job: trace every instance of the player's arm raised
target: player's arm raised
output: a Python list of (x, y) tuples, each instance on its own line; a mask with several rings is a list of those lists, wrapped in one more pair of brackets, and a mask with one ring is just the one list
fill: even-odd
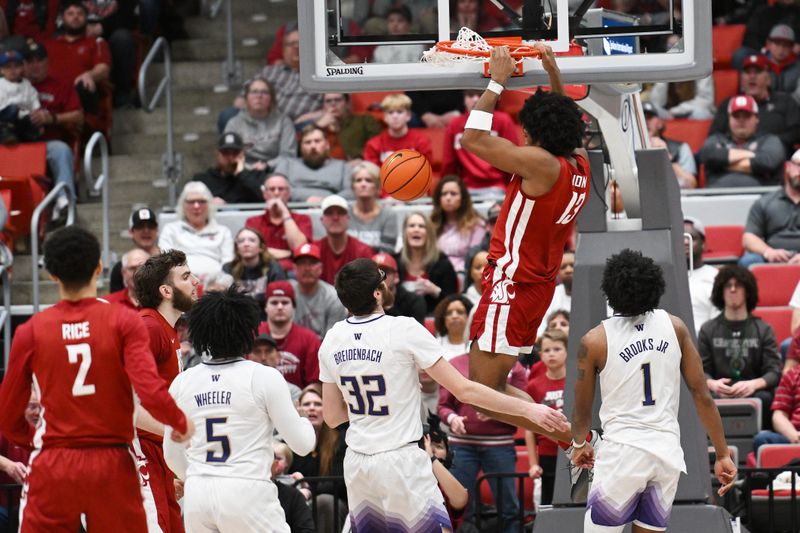
[(424, 369), (431, 377), (448, 390), (461, 402), (492, 411), (505, 413), (526, 418), (545, 429), (549, 431), (559, 430), (566, 431), (569, 427), (565, 416), (560, 412), (543, 405), (533, 403), (509, 396), (466, 378), (448, 362), (444, 358), (440, 358), (431, 366)]
[(714, 470), (717, 478), (721, 484), (718, 494), (722, 495), (729, 491), (736, 479), (737, 469), (731, 458), (725, 439), (720, 415), (708, 389), (700, 357), (687, 328), (680, 318), (670, 316), (682, 351), (681, 371), (688, 388), (692, 395), (700, 420), (709, 436), (715, 449), (716, 458)]
[[(526, 192), (536, 195), (544, 194), (550, 190), (559, 176), (560, 164), (557, 158), (544, 149), (534, 146), (519, 146), (502, 137), (491, 135), (492, 114), (500, 96), (488, 88), (476, 104), (467, 121), (461, 143), (465, 149), (499, 169), (506, 172), (516, 174), (529, 182), (530, 187), (526, 187)], [(504, 87), (516, 68), (514, 60), (510, 55), (507, 47), (497, 47), (492, 49), (489, 63), (492, 81)], [(543, 63), (548, 69), (552, 87), (561, 87), (560, 74), (549, 47), (539, 47), (549, 50), (550, 62), (544, 60), (545, 56), (543, 51)]]
[(349, 410), (341, 391), (335, 383), (323, 382), (323, 417), (326, 424), (333, 428), (337, 427), (349, 420)]

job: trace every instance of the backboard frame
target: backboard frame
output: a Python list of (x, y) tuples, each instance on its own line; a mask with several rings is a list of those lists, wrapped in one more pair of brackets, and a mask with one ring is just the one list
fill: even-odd
[[(404, 90), (463, 89), (483, 89), (486, 84), (481, 63), (465, 63), (445, 66), (427, 63), (404, 63), (400, 69), (397, 64), (327, 64), (329, 40), (327, 39), (326, 0), (299, 0), (298, 5), (298, 18), (300, 34), (300, 72), (302, 85), (308, 90), (322, 92), (358, 92)], [(564, 83), (603, 84), (690, 80), (709, 76), (712, 66), (711, 37), (711, 4), (706, 0), (683, 0), (683, 50), (627, 56), (593, 56), (590, 60), (585, 57), (560, 57), (558, 60)], [(538, 59), (525, 59), (524, 64), (525, 75), (511, 79), (509, 88), (527, 88), (548, 84), (547, 76)], [(439, 31), (440, 40), (450, 39), (449, 17), (439, 14)], [(437, 0), (446, 15), (449, 9), (448, 0)], [(568, 4), (568, 0), (557, 0), (559, 13)], [(558, 26), (569, 24), (565, 17), (558, 17)]]

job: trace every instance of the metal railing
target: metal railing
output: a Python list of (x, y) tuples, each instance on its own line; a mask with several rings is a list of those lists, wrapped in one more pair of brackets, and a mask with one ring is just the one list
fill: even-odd
[(11, 290), (9, 276), (9, 271), (13, 264), (13, 254), (4, 243), (0, 243), (0, 284), (2, 284), (2, 309), (0, 309), (0, 326), (3, 330), (4, 349), (3, 366), (3, 371), (8, 368), (9, 357), (11, 341)]
[(240, 62), (235, 60), (234, 49), (234, 34), (233, 25), (232, 4), (231, 0), (216, 0), (209, 5), (209, 18), (215, 19), (224, 5), (225, 10), (226, 22), (226, 58), (222, 65), (222, 71), (223, 83), (229, 88), (239, 84), (242, 78), (242, 67)]
[[(110, 222), (109, 215), (109, 165), (108, 144), (102, 132), (95, 132), (91, 137), (84, 151), (84, 176), (91, 184), (92, 190), (101, 192), (102, 206), (102, 245), (103, 279), (107, 280), (110, 274), (111, 266), (110, 238), (109, 233)], [(101, 173), (95, 180), (92, 165), (92, 159), (95, 148), (98, 144), (100, 148), (101, 162)]]
[(39, 222), (42, 214), (48, 206), (54, 202), (62, 191), (66, 192), (68, 199), (68, 213), (66, 222), (66, 226), (73, 225), (75, 218), (75, 207), (76, 201), (74, 193), (66, 182), (56, 183), (56, 185), (35, 208), (31, 217), (31, 243), (32, 297), (33, 309), (34, 313), (38, 313), (40, 304), (39, 255)]
[[(138, 88), (140, 98), (144, 112), (151, 113), (160, 100), (161, 96), (165, 93), (166, 122), (167, 128), (166, 151), (162, 156), (162, 176), (166, 181), (168, 192), (168, 205), (175, 206), (176, 198), (176, 186), (182, 174), (182, 156), (174, 151), (174, 131), (173, 118), (171, 57), (169, 45), (164, 37), (159, 37), (153, 44), (142, 64), (139, 71)], [(163, 53), (164, 74), (151, 100), (147, 99), (146, 81), (149, 68), (161, 50)]]

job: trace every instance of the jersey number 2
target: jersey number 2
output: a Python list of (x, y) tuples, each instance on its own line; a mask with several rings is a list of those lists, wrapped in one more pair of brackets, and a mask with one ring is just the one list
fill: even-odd
[[(377, 406), (376, 397), (385, 396), (386, 392), (385, 380), (383, 375), (369, 375), (367, 376), (341, 376), (340, 379), (342, 386), (346, 387), (349, 393), (355, 400), (355, 405), (348, 402), (349, 408), (351, 413), (357, 415), (367, 414), (371, 416), (385, 416), (389, 414), (387, 405)], [(369, 388), (373, 383), (375, 384), (373, 388)]]
[(91, 348), (88, 343), (83, 343), (72, 345), (66, 345), (69, 363), (74, 364), (80, 361), (80, 365), (72, 389), (73, 396), (85, 396), (95, 394), (96, 390), (95, 385), (85, 383), (88, 372), (92, 363)]
[(652, 387), (651, 380), (650, 363), (645, 363), (641, 365), (641, 369), (643, 376), (644, 399), (642, 403), (643, 406), (652, 406), (656, 403), (652, 396)]

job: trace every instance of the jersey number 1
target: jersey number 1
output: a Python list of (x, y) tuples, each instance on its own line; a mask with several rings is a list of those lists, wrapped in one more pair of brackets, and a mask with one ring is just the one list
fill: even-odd
[(77, 397), (95, 394), (96, 390), (95, 385), (85, 383), (88, 372), (92, 363), (91, 348), (88, 343), (80, 343), (82, 344), (66, 345), (69, 363), (74, 364), (80, 361), (80, 365), (72, 389), (72, 394)]
[(652, 406), (656, 403), (652, 396), (651, 374), (650, 369), (650, 363), (645, 363), (641, 365), (641, 369), (643, 376), (644, 399), (642, 403), (643, 406)]

